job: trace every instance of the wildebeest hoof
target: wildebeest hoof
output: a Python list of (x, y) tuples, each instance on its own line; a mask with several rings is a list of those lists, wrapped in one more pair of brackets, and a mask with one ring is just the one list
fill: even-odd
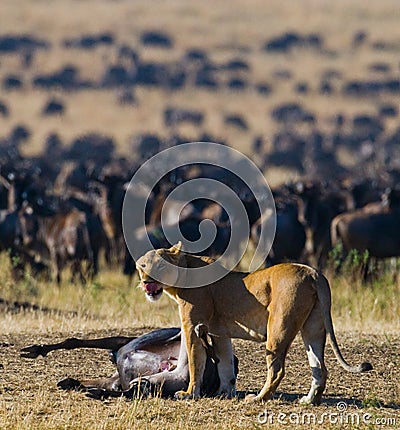
[[(86, 393), (85, 393), (87, 397), (98, 400), (103, 400), (107, 399), (110, 395), (109, 391), (106, 390), (101, 388), (89, 388)], [(122, 394), (121, 392), (120, 395)]]
[(147, 397), (151, 394), (154, 389), (153, 385), (146, 379), (141, 378), (140, 380), (132, 382), (130, 386), (129, 390), (123, 392), (124, 397), (133, 399), (134, 398), (142, 398)]
[(67, 377), (57, 382), (57, 387), (64, 390), (78, 390), (83, 389), (83, 388), (82, 384), (78, 380), (71, 378)]
[(230, 392), (224, 391), (220, 391), (222, 392), (217, 392), (217, 397), (218, 397), (222, 399), (232, 399), (236, 397), (236, 392), (234, 391)]
[(35, 344), (37, 345), (32, 345), (25, 347), (21, 349), (20, 356), (24, 358), (36, 358), (40, 355), (44, 357), (48, 354), (43, 351), (43, 345)]

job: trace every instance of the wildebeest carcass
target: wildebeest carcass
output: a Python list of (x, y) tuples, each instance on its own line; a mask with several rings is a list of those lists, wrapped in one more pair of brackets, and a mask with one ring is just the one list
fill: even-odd
[[(84, 391), (91, 397), (99, 399), (122, 396), (131, 397), (152, 393), (167, 397), (173, 396), (178, 389), (186, 389), (189, 379), (188, 361), (187, 352), (183, 336), (179, 328), (163, 328), (142, 335), (138, 337), (128, 337), (120, 336), (95, 339), (83, 339), (71, 338), (57, 344), (37, 344), (25, 347), (21, 351), (21, 357), (28, 358), (36, 358), (40, 356), (46, 356), (49, 352), (60, 349), (93, 348), (106, 349), (110, 350), (110, 359), (116, 365), (117, 371), (109, 378), (94, 379), (78, 381), (72, 378), (66, 378), (58, 382), (59, 388), (68, 390), (72, 389)], [(200, 338), (207, 353), (207, 360), (204, 372), (202, 390), (203, 396), (211, 396), (216, 395), (220, 382), (218, 374), (218, 358), (209, 339), (207, 327), (200, 323), (196, 328), (196, 334)], [(238, 361), (234, 356), (236, 372), (238, 372)]]

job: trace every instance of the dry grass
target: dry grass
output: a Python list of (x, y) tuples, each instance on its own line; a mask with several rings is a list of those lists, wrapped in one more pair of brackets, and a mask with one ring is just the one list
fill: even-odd
[[(59, 391), (55, 385), (58, 380), (67, 376), (77, 378), (109, 376), (114, 372), (105, 352), (91, 350), (57, 351), (44, 358), (33, 360), (19, 358), (19, 348), (35, 342), (52, 343), (71, 336), (88, 337), (138, 334), (155, 327), (179, 325), (178, 317), (175, 305), (165, 297), (155, 304), (146, 302), (141, 291), (131, 285), (117, 272), (103, 270), (96, 281), (86, 286), (74, 285), (65, 280), (60, 287), (48, 282), (34, 280), (28, 276), (22, 281), (16, 283), (12, 281), (5, 254), (1, 258), (2, 271), (1, 276), (2, 296), (9, 300), (26, 300), (54, 310), (33, 311), (9, 310), (0, 316), (1, 345), (0, 358), (2, 377), (0, 383), (0, 429), (111, 429), (116, 430), (140, 428), (186, 429), (201, 428), (264, 428), (258, 417), (265, 418), (264, 413), (273, 414), (269, 427), (280, 428), (277, 416), (285, 413), (285, 419), (309, 420), (309, 413), (316, 421), (337, 414), (337, 402), (345, 402), (348, 406), (347, 413), (362, 416), (369, 414), (376, 418), (400, 422), (400, 393), (397, 381), (400, 376), (398, 358), (400, 320), (398, 304), (393, 300), (400, 293), (400, 281), (385, 284), (389, 278), (374, 286), (363, 285), (360, 281), (350, 281), (350, 275), (332, 279), (333, 313), (338, 338), (344, 355), (352, 364), (368, 359), (373, 363), (375, 371), (363, 375), (345, 374), (338, 365), (329, 346), (327, 349), (327, 365), (330, 372), (329, 383), (323, 405), (317, 408), (300, 407), (295, 400), (307, 392), (310, 377), (305, 353), (300, 338), (296, 339), (287, 359), (287, 373), (281, 385), (276, 399), (263, 405), (248, 405), (242, 400), (201, 399), (195, 402), (179, 402), (157, 398), (129, 401), (122, 399), (111, 399), (101, 402), (86, 398), (82, 393)], [(259, 389), (265, 378), (264, 345), (236, 340), (235, 349), (240, 361), (238, 388), (241, 394)], [(339, 427), (326, 418), (323, 428), (334, 429)], [(309, 428), (308, 422), (302, 423), (299, 428)], [(359, 428), (371, 428), (361, 423)], [(396, 428), (390, 425), (385, 428)]]
[[(5, 314), (4, 319), (0, 319), (0, 331), (5, 334), (10, 334), (31, 329), (51, 333), (55, 329), (65, 331), (71, 330), (83, 332), (104, 329), (114, 330), (133, 328), (154, 327), (179, 325), (179, 320), (174, 303), (165, 296), (155, 303), (150, 305), (137, 285), (136, 276), (130, 284), (120, 270), (114, 270), (103, 268), (94, 281), (85, 285), (70, 282), (68, 269), (64, 272), (62, 285), (58, 286), (52, 282), (33, 278), (28, 272), (20, 282), (15, 282), (11, 275), (9, 258), (4, 252), (0, 257), (2, 272), (0, 276), (1, 293), (0, 297), (8, 301), (28, 302), (55, 312), (50, 312), (50, 317), (46, 317), (46, 313), (36, 312)], [(393, 271), (388, 271), (366, 282), (362, 280), (357, 267), (349, 267), (343, 274), (335, 275), (333, 271), (326, 272), (331, 284), (333, 300), (332, 312), (337, 329), (348, 331), (354, 329), (360, 331), (379, 333), (395, 333), (400, 331), (400, 304), (392, 299), (400, 295), (400, 277), (394, 275)]]

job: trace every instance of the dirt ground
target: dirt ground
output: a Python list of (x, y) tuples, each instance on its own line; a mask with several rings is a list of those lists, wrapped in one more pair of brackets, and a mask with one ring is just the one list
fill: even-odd
[[(99, 401), (87, 398), (83, 393), (60, 391), (56, 385), (58, 380), (67, 376), (75, 378), (110, 376), (114, 370), (106, 351), (92, 350), (56, 351), (36, 360), (20, 358), (19, 349), (33, 343), (52, 343), (77, 334), (69, 332), (56, 332), (44, 335), (34, 331), (21, 334), (0, 337), (0, 428), (5, 429), (53, 429), (64, 428), (117, 429), (140, 428), (263, 428), (267, 427), (314, 428), (400, 428), (400, 336), (396, 334), (362, 334), (346, 331), (336, 333), (344, 356), (352, 365), (368, 359), (372, 364), (375, 370), (361, 375), (346, 373), (338, 364), (329, 345), (326, 351), (326, 362), (329, 372), (329, 379), (322, 406), (316, 407), (305, 407), (297, 404), (298, 397), (307, 393), (310, 382), (310, 374), (305, 352), (299, 337), (295, 341), (288, 354), (286, 373), (275, 399), (264, 404), (248, 405), (241, 398), (247, 392), (253, 392), (260, 389), (265, 379), (264, 345), (235, 340), (235, 349), (240, 361), (240, 368), (238, 380), (239, 400), (206, 399), (180, 402), (156, 398), (131, 401), (124, 399), (110, 399)], [(148, 328), (112, 333), (105, 330), (88, 333), (86, 337), (100, 337), (112, 335), (135, 335), (144, 332)]]

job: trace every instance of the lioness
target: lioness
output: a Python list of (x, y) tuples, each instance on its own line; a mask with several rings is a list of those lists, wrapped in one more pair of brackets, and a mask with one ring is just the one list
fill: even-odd
[[(291, 263), (280, 264), (251, 273), (231, 272), (218, 281), (209, 285), (197, 288), (176, 288), (176, 284), (183, 285), (187, 281), (177, 278), (183, 275), (177, 268), (199, 268), (215, 261), (207, 257), (198, 257), (181, 251), (181, 242), (168, 249), (159, 249), (150, 251), (137, 260), (136, 266), (139, 273), (141, 285), (150, 301), (156, 301), (164, 291), (178, 303), (183, 334), (186, 342), (189, 362), (190, 383), (186, 391), (177, 391), (176, 398), (199, 397), (202, 377), (206, 360), (206, 353), (195, 331), (195, 327), (200, 323), (208, 327), (209, 334), (213, 336), (213, 344), (219, 360), (218, 369), (220, 380), (219, 394), (231, 397), (236, 394), (231, 338), (238, 338), (260, 342), (266, 342), (268, 375), (266, 383), (258, 395), (247, 396), (248, 400), (267, 400), (272, 397), (284, 375), (284, 363), (288, 349), (296, 335), (300, 331), (305, 345), (312, 373), (312, 382), (310, 392), (300, 400), (304, 403), (319, 404), (326, 384), (327, 372), (324, 361), (324, 351), (327, 333), (336, 357), (345, 370), (352, 372), (363, 372), (372, 369), (371, 364), (365, 362), (357, 367), (351, 367), (342, 356), (335, 337), (331, 316), (331, 293), (327, 279), (316, 270), (306, 265)], [(184, 276), (190, 277), (190, 270), (186, 270)], [(162, 284), (153, 279), (163, 279)]]

